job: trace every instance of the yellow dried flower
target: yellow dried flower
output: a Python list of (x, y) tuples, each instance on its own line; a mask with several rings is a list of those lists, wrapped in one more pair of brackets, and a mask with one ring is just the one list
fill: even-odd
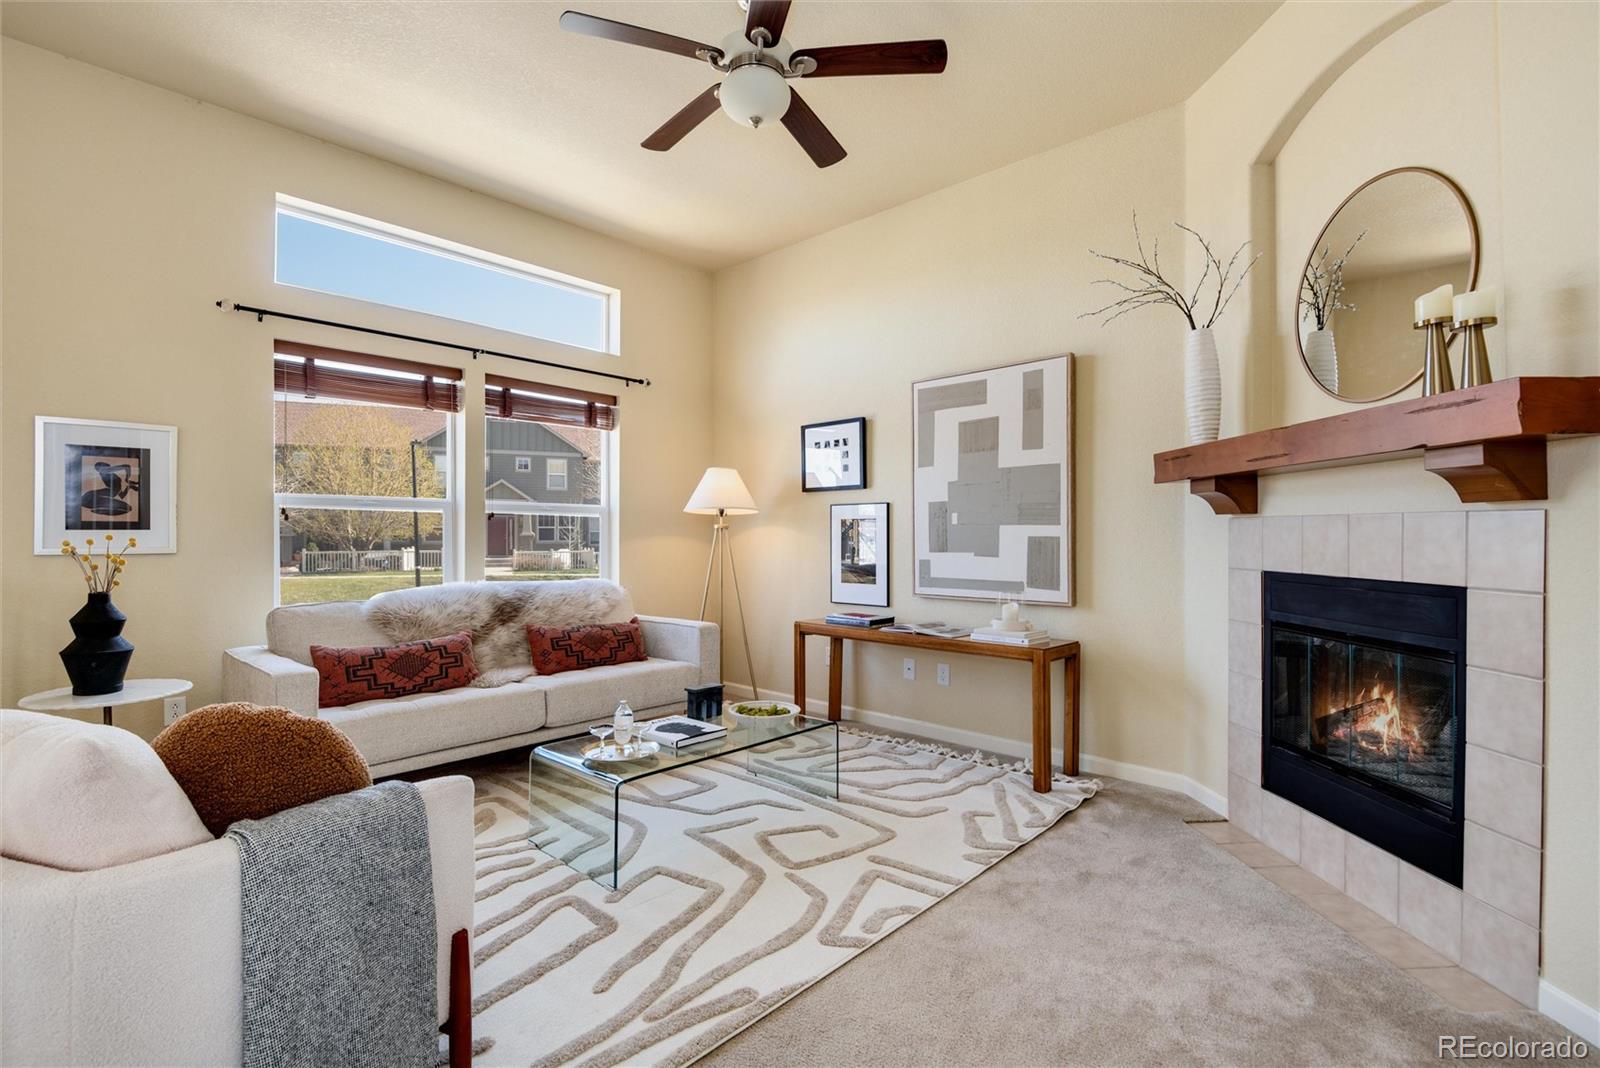
[(120, 579), (112, 582), (113, 587), (117, 587), (121, 585)]
[(130, 537), (127, 543), (129, 547), (137, 547), (137, 538)]
[(98, 571), (100, 564), (91, 562), (90, 567), (92, 571)]

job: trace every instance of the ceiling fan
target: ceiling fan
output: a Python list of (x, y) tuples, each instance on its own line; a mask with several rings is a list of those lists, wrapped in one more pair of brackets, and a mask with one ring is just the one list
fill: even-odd
[(800, 78), (939, 73), (946, 69), (947, 51), (944, 40), (923, 40), (796, 49), (782, 36), (791, 0), (739, 0), (748, 13), (742, 30), (733, 31), (715, 46), (637, 26), (568, 10), (559, 18), (562, 29), (600, 38), (661, 50), (706, 62), (726, 76), (699, 95), (642, 142), (642, 147), (655, 151), (668, 150), (719, 107), (740, 124), (756, 129), (779, 119), (819, 168), (830, 166), (846, 157), (845, 149), (787, 81)]

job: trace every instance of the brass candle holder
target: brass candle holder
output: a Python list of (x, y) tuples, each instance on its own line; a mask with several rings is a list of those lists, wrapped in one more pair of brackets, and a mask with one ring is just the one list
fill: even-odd
[(1453, 320), (1449, 314), (1415, 322), (1414, 329), (1425, 331), (1425, 345), (1422, 396), (1429, 396), (1451, 391), (1456, 388), (1448, 356), (1448, 339), (1446, 328)]
[(1459, 321), (1455, 324), (1463, 336), (1462, 384), (1467, 387), (1487, 384), (1493, 382), (1484, 335), (1484, 328), (1497, 324), (1497, 318), (1492, 315)]

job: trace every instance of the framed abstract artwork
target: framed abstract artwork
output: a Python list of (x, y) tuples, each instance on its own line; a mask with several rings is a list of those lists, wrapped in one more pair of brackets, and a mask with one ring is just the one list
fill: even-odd
[(831, 598), (832, 603), (886, 607), (890, 604), (889, 502), (833, 505), (830, 510), (830, 568)]
[(992, 600), (1002, 597), (1035, 604), (1072, 605), (1074, 596), (1074, 449), (1073, 358), (1070, 354), (912, 384), (914, 593), (923, 596)]
[(35, 555), (57, 555), (64, 539), (77, 543), (101, 533), (136, 538), (137, 546), (117, 550), (126, 554), (176, 552), (176, 427), (39, 416), (35, 420)]
[(856, 418), (802, 426), (802, 489), (806, 492), (857, 489), (866, 488), (866, 418)]

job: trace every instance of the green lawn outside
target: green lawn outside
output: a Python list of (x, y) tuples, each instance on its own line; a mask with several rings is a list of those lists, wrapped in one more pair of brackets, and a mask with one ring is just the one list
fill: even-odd
[[(364, 600), (380, 592), (413, 586), (416, 582), (413, 571), (348, 574), (314, 575), (284, 574), (280, 576), (281, 605), (351, 600)], [(563, 571), (557, 572), (519, 571), (490, 574), (485, 577), (492, 580), (542, 580), (587, 578), (598, 577), (598, 571)], [(439, 585), (443, 578), (439, 570), (423, 570), (422, 585)]]

